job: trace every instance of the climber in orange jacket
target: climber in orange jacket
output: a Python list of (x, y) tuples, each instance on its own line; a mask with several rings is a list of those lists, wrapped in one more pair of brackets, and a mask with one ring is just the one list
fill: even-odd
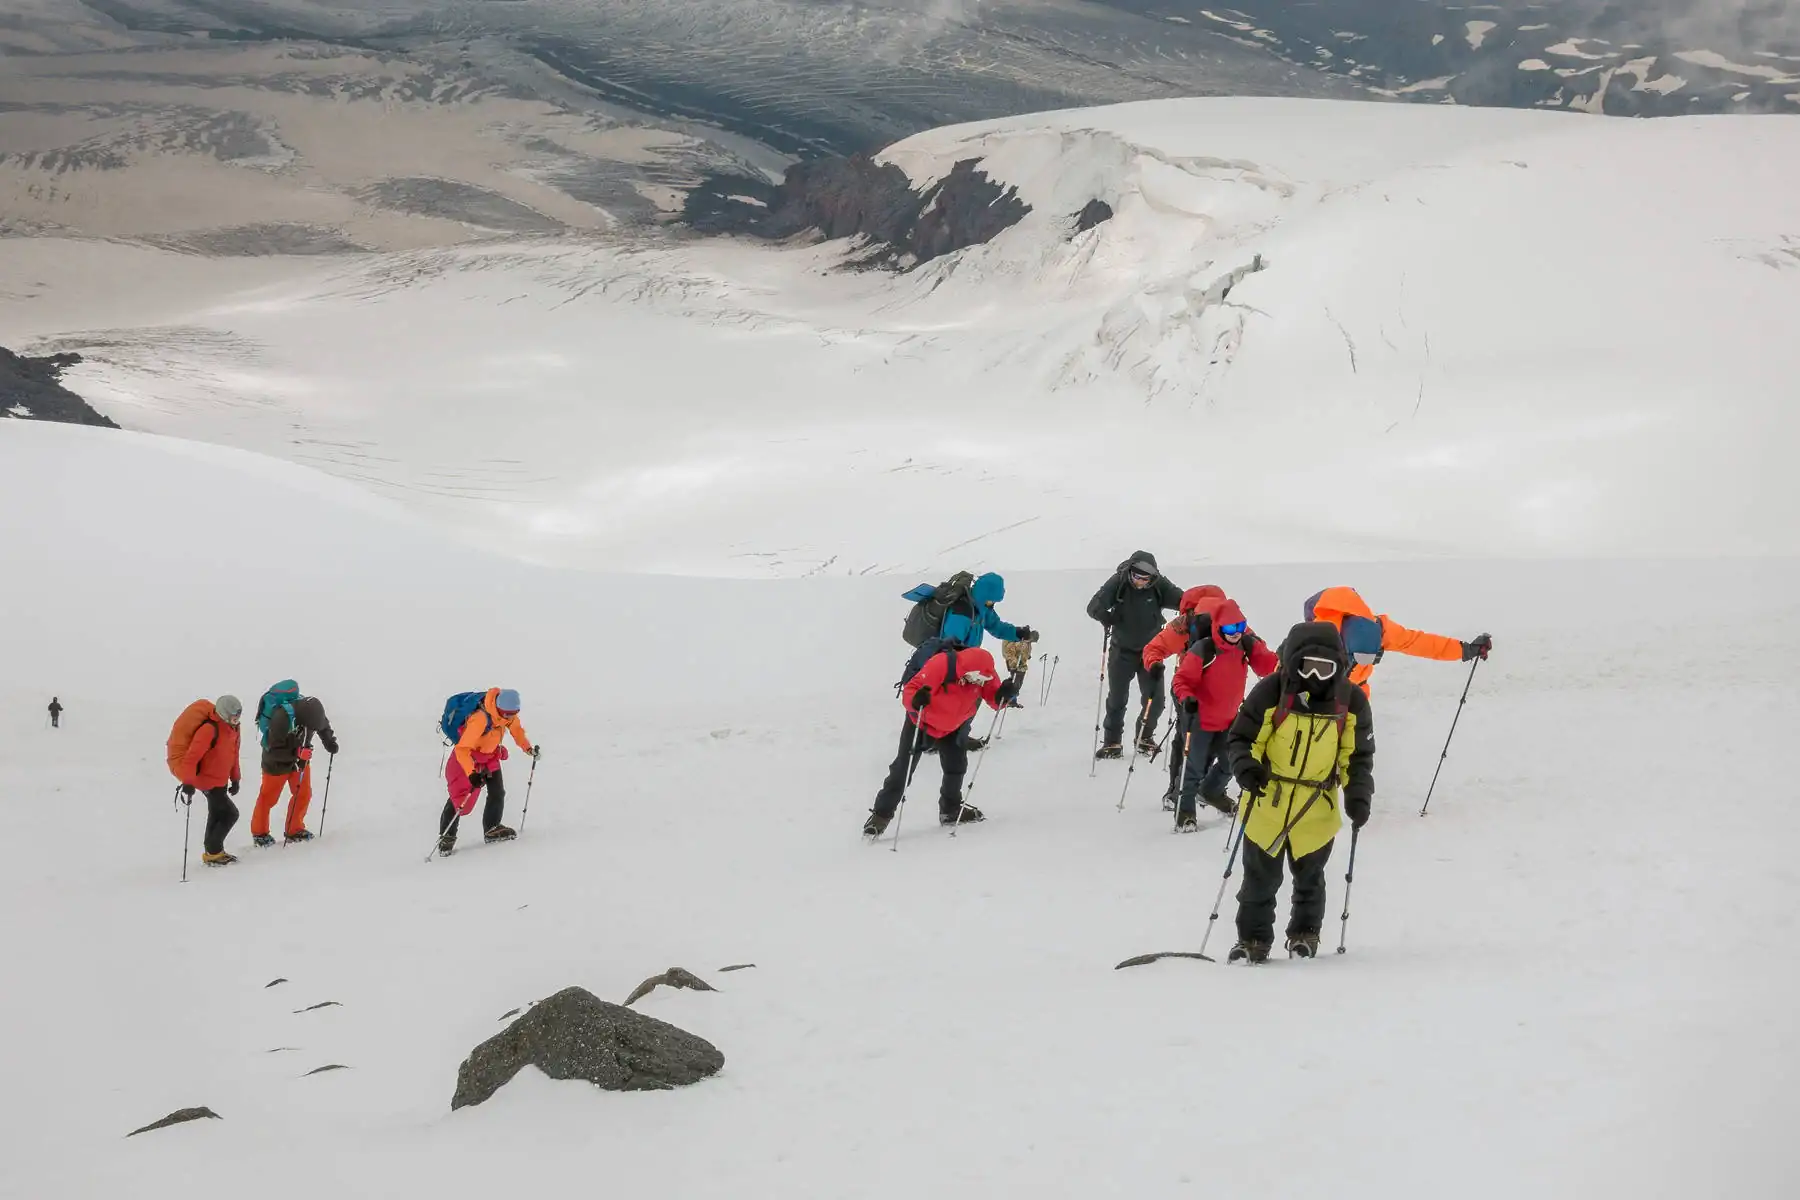
[(1443, 661), (1469, 661), (1476, 658), (1486, 659), (1493, 643), (1486, 632), (1467, 642), (1436, 634), (1408, 629), (1385, 614), (1375, 615), (1357, 591), (1347, 586), (1334, 586), (1315, 594), (1304, 603), (1304, 620), (1326, 622), (1337, 628), (1352, 664), (1348, 679), (1367, 693), (1374, 666), (1387, 651)]

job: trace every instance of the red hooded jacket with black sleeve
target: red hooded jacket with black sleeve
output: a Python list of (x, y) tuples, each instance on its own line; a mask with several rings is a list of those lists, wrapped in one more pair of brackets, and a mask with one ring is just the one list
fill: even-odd
[[(993, 708), (998, 709), (997, 693), (1002, 681), (991, 654), (984, 648), (961, 648), (954, 652), (957, 678), (947, 678), (952, 654), (944, 652), (933, 655), (902, 689), (902, 701), (915, 725), (922, 717), (925, 733), (938, 738), (949, 737), (976, 714), (984, 700)], [(930, 703), (919, 713), (914, 713), (910, 706), (920, 688), (930, 688)], [(971, 674), (979, 674), (987, 681), (979, 685), (964, 681)]]

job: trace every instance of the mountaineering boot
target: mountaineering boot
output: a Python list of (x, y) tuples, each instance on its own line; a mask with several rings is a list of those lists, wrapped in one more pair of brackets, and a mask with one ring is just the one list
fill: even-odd
[(1232, 948), (1228, 954), (1228, 962), (1246, 960), (1253, 964), (1266, 963), (1271, 949), (1271, 943), (1261, 941), (1240, 939)]
[(275, 840), (273, 836), (269, 834), (257, 834), (253, 836), (253, 845), (259, 848), (271, 847), (275, 844)]
[(1210, 807), (1229, 817), (1234, 817), (1237, 812), (1237, 803), (1225, 795), (1221, 794), (1217, 796), (1201, 796), (1201, 800)]
[(503, 824), (498, 824), (484, 832), (484, 840), (491, 843), (500, 841), (511, 840), (518, 836), (515, 830)]
[(437, 853), (441, 856), (450, 856), (455, 852), (456, 840), (454, 834), (446, 833), (441, 835), (437, 843)]
[(1177, 808), (1177, 789), (1173, 785), (1162, 795), (1162, 810), (1166, 812), (1174, 812)]
[(940, 825), (949, 826), (979, 822), (985, 820), (984, 814), (976, 807), (965, 804), (940, 809)]
[(202, 860), (208, 866), (227, 866), (238, 861), (237, 857), (227, 852), (222, 851), (218, 853), (203, 853)]
[(1286, 947), (1290, 957), (1311, 958), (1316, 957), (1319, 943), (1319, 935), (1315, 932), (1298, 932), (1287, 934)]
[(313, 840), (314, 836), (310, 831), (303, 829), (296, 833), (289, 833), (284, 835), (284, 844), (291, 844), (300, 843)]
[(965, 749), (969, 752), (975, 752), (984, 750), (989, 740), (985, 737), (968, 737), (965, 742)]
[(862, 829), (864, 837), (874, 838), (879, 837), (889, 825), (891, 818), (872, 811)]
[(1109, 743), (1099, 748), (1094, 757), (1101, 760), (1118, 759), (1122, 758), (1122, 746), (1118, 743)]
[(1189, 833), (1196, 832), (1198, 828), (1195, 812), (1180, 812), (1176, 818), (1174, 828), (1177, 833)]
[(1145, 736), (1139, 738), (1136, 743), (1136, 749), (1137, 753), (1154, 759), (1159, 751), (1159, 747), (1155, 740)]

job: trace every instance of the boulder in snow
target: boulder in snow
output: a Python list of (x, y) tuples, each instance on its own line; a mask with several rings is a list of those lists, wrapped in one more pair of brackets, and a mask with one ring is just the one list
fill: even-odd
[(200, 1106), (180, 1109), (157, 1121), (132, 1131), (125, 1136), (129, 1137), (179, 1124), (202, 1119), (223, 1119), (208, 1107)]
[(697, 1082), (720, 1071), (724, 1063), (722, 1052), (705, 1040), (669, 1024), (604, 1001), (580, 987), (568, 987), (533, 1006), (505, 1030), (477, 1046), (460, 1067), (451, 1110), (484, 1102), (528, 1064), (554, 1079), (583, 1079), (607, 1091), (664, 1090)]

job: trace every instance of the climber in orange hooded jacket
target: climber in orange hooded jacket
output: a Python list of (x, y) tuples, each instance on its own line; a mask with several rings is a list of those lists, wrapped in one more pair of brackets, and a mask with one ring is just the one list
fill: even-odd
[(1374, 667), (1388, 651), (1442, 661), (1469, 661), (1476, 658), (1486, 659), (1493, 643), (1486, 632), (1467, 642), (1440, 635), (1409, 629), (1385, 614), (1375, 615), (1359, 593), (1347, 586), (1333, 586), (1315, 594), (1304, 603), (1304, 620), (1326, 622), (1337, 628), (1352, 664), (1348, 680), (1369, 694), (1369, 681)]

